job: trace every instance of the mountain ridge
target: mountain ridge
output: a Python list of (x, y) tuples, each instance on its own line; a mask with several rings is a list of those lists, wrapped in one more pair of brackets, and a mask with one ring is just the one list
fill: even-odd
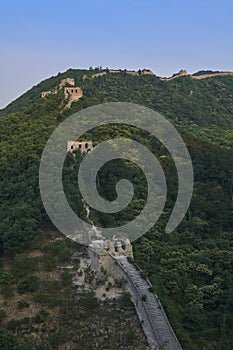
[[(125, 126), (119, 131), (116, 126), (104, 127), (85, 135), (94, 145), (111, 137), (129, 137), (149, 148), (159, 160), (166, 176), (168, 187), (168, 196), (164, 212), (157, 224), (144, 236), (133, 244), (135, 261), (142, 269), (145, 276), (149, 278), (162, 303), (172, 325), (185, 350), (232, 350), (232, 305), (233, 285), (232, 222), (233, 177), (232, 151), (233, 80), (232, 76), (221, 76), (198, 80), (185, 76), (165, 82), (152, 75), (135, 76), (124, 74), (108, 74), (91, 79), (83, 79), (84, 70), (69, 70), (39, 84), (24, 95), (1, 113), (0, 166), (0, 245), (1, 255), (0, 278), (0, 292), (3, 300), (1, 314), (7, 313), (7, 302), (21, 316), (14, 295), (29, 319), (9, 320), (0, 329), (8, 328), (18, 339), (25, 338), (25, 322), (29, 324), (27, 333), (34, 333), (35, 322), (26, 311), (27, 305), (46, 308), (52, 314), (52, 305), (58, 306), (57, 286), (63, 287), (63, 282), (49, 284), (35, 277), (40, 269), (55, 269), (57, 264), (64, 260), (69, 264), (69, 255), (62, 244), (51, 244), (51, 231), (59, 238), (59, 233), (51, 224), (44, 210), (40, 196), (38, 176), (41, 154), (50, 135), (59, 124), (73, 113), (100, 103), (122, 101), (142, 104), (163, 114), (177, 127), (186, 144), (192, 159), (195, 177), (193, 197), (189, 210), (177, 230), (170, 235), (165, 234), (165, 227), (177, 195), (177, 174), (171, 157), (161, 144), (147, 133), (137, 129)], [(114, 200), (116, 182), (123, 176), (140, 187), (127, 211), (111, 217), (91, 211), (90, 218), (97, 226), (120, 225), (134, 217), (142, 205), (143, 199), (136, 197), (145, 192), (145, 184), (140, 170), (123, 163), (107, 164), (99, 175), (100, 194), (110, 200)], [(86, 214), (79, 193), (73, 190), (78, 188), (76, 172), (83, 157), (77, 153), (75, 157), (69, 153), (64, 164), (63, 184), (67, 199), (72, 209), (84, 219)], [(52, 89), (59, 84), (61, 78), (75, 78), (77, 85), (82, 87), (84, 95), (79, 101), (73, 103), (70, 109), (61, 113), (61, 105), (64, 100), (63, 90), (46, 98), (41, 98), (42, 91)], [(55, 338), (45, 327), (45, 311), (36, 318), (41, 324), (47, 348), (52, 350)], [(36, 268), (24, 254), (40, 248), (44, 256), (38, 257)], [(67, 329), (62, 326), (62, 337), (55, 330), (57, 344), (62, 345), (67, 339)], [(60, 295), (65, 310), (67, 305), (66, 293), (70, 293), (70, 288), (68, 284)], [(87, 311), (81, 310), (75, 325), (82, 321)], [(70, 304), (67, 316), (74, 318)], [(104, 338), (103, 330), (98, 330), (99, 338)], [(27, 291), (23, 300), (19, 291)], [(96, 301), (89, 297), (91, 304), (95, 306)], [(82, 344), (89, 340), (84, 337)], [(95, 71), (86, 71), (91, 75)], [(17, 272), (20, 266), (20, 276)], [(42, 349), (35, 345), (35, 349)]]
[[(136, 71), (132, 70), (132, 71), (120, 69), (116, 69), (112, 70), (107, 68), (106, 69), (98, 68), (92, 69), (78, 69), (70, 68), (66, 71), (50, 77), (43, 80), (39, 83), (8, 104), (5, 108), (0, 109), (0, 113), (6, 110), (10, 106), (21, 99), (25, 95), (32, 91), (34, 89), (43, 86), (43, 84), (61, 77), (67, 77), (67, 73), (70, 72), (72, 76), (73, 71), (79, 71), (83, 73), (82, 79), (92, 77), (96, 77), (103, 76), (103, 74), (109, 71), (112, 73), (119, 73), (128, 72), (129, 74), (134, 73), (133, 76), (142, 75), (138, 72), (148, 71), (151, 76), (157, 77), (163, 81), (168, 81), (176, 79), (182, 77), (189, 77), (200, 80), (201, 79), (211, 78), (219, 76), (229, 76), (233, 75), (233, 72), (229, 71), (214, 71), (206, 70), (197, 71), (196, 73), (190, 74), (185, 70), (183, 69), (169, 77), (162, 77), (157, 75), (148, 69), (144, 69)], [(94, 73), (90, 76), (91, 71)]]

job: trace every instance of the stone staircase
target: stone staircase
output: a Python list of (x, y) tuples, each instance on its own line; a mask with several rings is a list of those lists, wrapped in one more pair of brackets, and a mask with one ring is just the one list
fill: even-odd
[(125, 278), (127, 279), (129, 286), (137, 312), (142, 322), (142, 325), (148, 340), (148, 342), (152, 349), (177, 350), (183, 350), (168, 320), (164, 310), (156, 294), (150, 291), (150, 282), (143, 278), (142, 277), (140, 272), (134, 265), (130, 263), (125, 256), (119, 256), (117, 257), (113, 257), (122, 271)]

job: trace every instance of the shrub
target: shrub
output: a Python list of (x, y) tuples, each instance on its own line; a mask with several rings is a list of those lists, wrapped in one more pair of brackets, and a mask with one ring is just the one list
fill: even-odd
[(126, 280), (123, 278), (118, 278), (120, 279), (115, 279), (114, 284), (115, 282), (115, 287), (117, 288), (121, 288), (126, 284)]
[(57, 257), (58, 261), (61, 262), (68, 262), (70, 259), (71, 255), (70, 250), (65, 247), (63, 242), (57, 241), (59, 242), (56, 242), (50, 247), (49, 252), (55, 257)]
[(147, 296), (146, 295), (142, 295), (142, 300), (144, 303), (147, 299)]
[(127, 340), (127, 342), (130, 344), (132, 344), (135, 337), (135, 331), (131, 329), (127, 332), (126, 336)]
[(152, 285), (151, 287), (150, 285), (149, 290), (151, 293), (155, 293), (155, 289)]
[(66, 287), (67, 286), (71, 286), (72, 282), (72, 276), (68, 271), (64, 271), (61, 276), (61, 280), (62, 286)]
[(26, 275), (31, 273), (37, 270), (38, 266), (38, 258), (32, 258), (27, 255), (29, 254), (24, 253), (22, 254), (17, 254), (14, 259), (14, 261), (12, 267), (12, 273), (14, 274), (15, 278), (21, 278)]
[(24, 299), (20, 299), (17, 303), (18, 310), (19, 309), (21, 309), (29, 307), (29, 305)]
[(43, 323), (49, 314), (46, 310), (42, 309), (36, 314), (36, 315), (34, 319), (34, 322), (37, 324)]
[(26, 292), (35, 292), (38, 288), (39, 282), (39, 278), (36, 276), (30, 275), (32, 276), (26, 276), (28, 277), (24, 278), (18, 282), (17, 287), (18, 292), (22, 294)]
[(13, 297), (14, 296), (14, 292), (12, 287), (9, 285), (4, 285), (6, 286), (2, 286), (1, 289), (1, 293), (5, 299), (9, 299)]
[(14, 282), (14, 278), (13, 274), (7, 271), (3, 271), (0, 275), (0, 283), (6, 285), (8, 285)]
[(140, 270), (140, 274), (143, 279), (146, 279), (148, 277), (146, 273), (147, 272), (141, 271)]
[(56, 294), (55, 295), (52, 291), (51, 293), (47, 292), (36, 291), (34, 295), (33, 295), (35, 302), (36, 302), (42, 305), (45, 305), (52, 308), (56, 306), (57, 306), (63, 302), (63, 298)]
[(7, 315), (5, 311), (6, 310), (0, 309), (0, 324), (2, 321)]
[(53, 257), (49, 256), (45, 256), (44, 258), (45, 268), (48, 272), (49, 271), (53, 270), (56, 266), (57, 262), (56, 264), (56, 259)]
[(131, 257), (127, 257), (128, 262), (132, 264), (134, 264), (134, 259)]
[(122, 307), (131, 307), (132, 305), (131, 297), (130, 293), (126, 292), (125, 292), (120, 299), (120, 303)]

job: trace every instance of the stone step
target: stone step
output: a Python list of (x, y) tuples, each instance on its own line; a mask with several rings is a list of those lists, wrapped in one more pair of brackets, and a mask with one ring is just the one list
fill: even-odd
[(142, 278), (140, 271), (137, 270), (134, 265), (128, 262), (127, 257), (117, 257), (116, 260), (118, 260), (121, 266), (128, 277), (132, 282), (134, 286), (137, 290), (137, 294), (141, 295), (141, 296), (145, 295), (147, 299), (143, 303), (145, 309), (148, 316), (148, 321), (151, 325), (154, 333), (154, 342), (161, 345), (165, 340), (169, 342), (165, 349), (166, 350), (182, 350), (182, 348), (174, 334), (172, 328), (167, 319), (164, 311), (160, 303), (155, 295), (149, 291), (150, 285), (146, 280)]

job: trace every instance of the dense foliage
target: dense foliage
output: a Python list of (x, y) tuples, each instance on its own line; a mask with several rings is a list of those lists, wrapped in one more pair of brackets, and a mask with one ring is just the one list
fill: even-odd
[[(185, 349), (194, 350), (230, 350), (233, 340), (231, 331), (233, 324), (233, 255), (232, 251), (233, 237), (232, 227), (233, 171), (232, 131), (233, 127), (233, 78), (225, 76), (200, 80), (184, 77), (165, 82), (154, 76), (145, 76), (133, 77), (124, 73), (82, 80), (83, 73), (89, 76), (96, 71), (71, 70), (42, 82), (1, 112), (0, 183), (1, 200), (0, 205), (0, 239), (2, 256), (20, 253), (31, 244), (39, 229), (49, 221), (44, 211), (39, 194), (38, 171), (41, 153), (50, 134), (59, 123), (72, 113), (92, 105), (108, 101), (127, 101), (142, 104), (164, 114), (168, 118), (178, 127), (189, 149), (193, 161), (195, 176), (195, 185), (192, 202), (186, 217), (176, 231), (170, 235), (164, 234), (164, 229), (174, 204), (177, 193), (177, 177), (173, 161), (162, 145), (149, 135), (134, 128), (124, 127), (120, 130), (116, 127), (103, 127), (93, 131), (91, 137), (95, 144), (108, 138), (109, 130), (112, 137), (127, 136), (147, 145), (159, 160), (164, 170), (169, 187), (165, 211), (154, 228), (134, 244), (135, 259), (150, 279), (163, 302), (173, 326)], [(136, 191), (132, 203), (121, 215), (101, 215), (93, 210), (90, 217), (96, 224), (106, 226), (119, 225), (135, 217), (143, 205), (146, 183), (142, 171), (129, 163), (120, 160), (119, 163), (109, 162), (99, 174), (99, 191), (105, 198), (114, 199), (116, 181), (125, 176), (134, 183)], [(82, 157), (77, 151), (76, 158), (68, 154), (64, 168), (64, 186), (68, 200), (75, 211), (84, 219), (85, 213), (80, 195), (77, 191), (77, 171)], [(55, 87), (63, 77), (75, 77), (77, 85), (82, 85), (85, 95), (80, 101), (73, 104), (71, 110), (61, 113), (62, 92), (44, 99), (40, 99), (41, 92)], [(22, 294), (38, 285), (33, 275), (19, 281), (17, 288)], [(7, 338), (7, 332), (1, 335)]]

